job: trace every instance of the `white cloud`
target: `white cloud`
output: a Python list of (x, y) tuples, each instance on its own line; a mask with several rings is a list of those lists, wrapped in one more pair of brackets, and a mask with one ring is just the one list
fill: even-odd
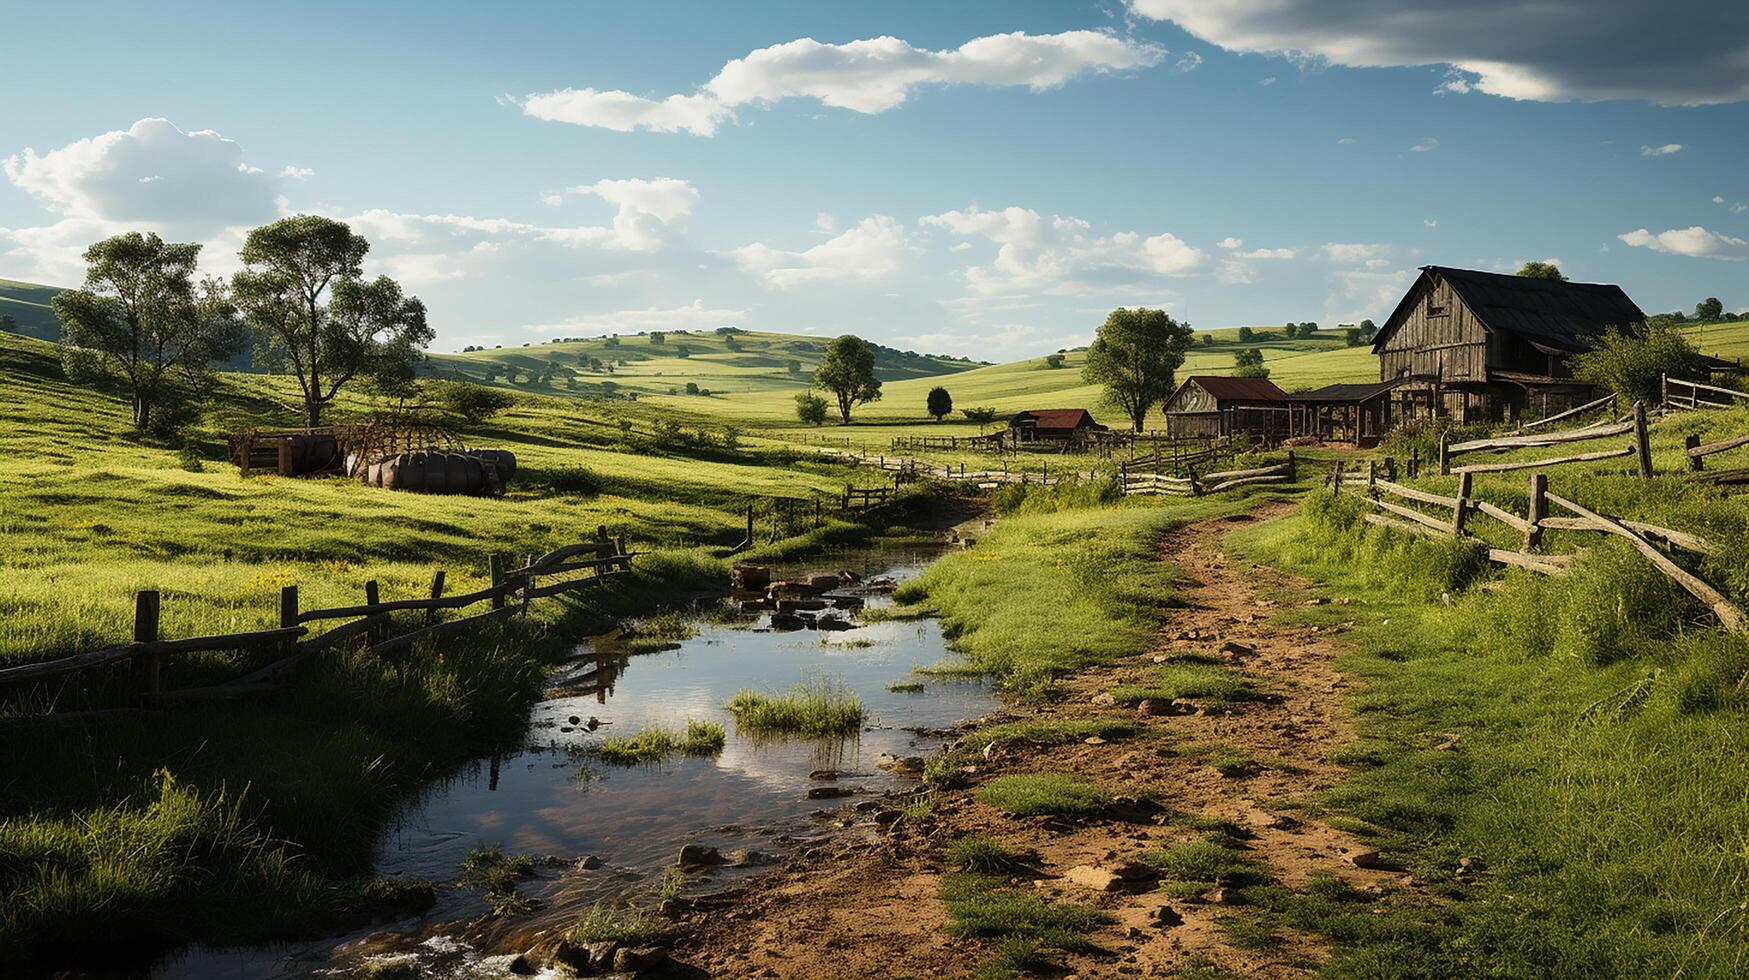
[(904, 227), (888, 215), (873, 215), (829, 240), (804, 251), (786, 251), (772, 248), (762, 243), (752, 243), (731, 252), (740, 269), (758, 277), (764, 285), (777, 288), (789, 288), (823, 281), (880, 279), (899, 271), (910, 248)]
[(707, 307), (701, 298), (688, 305), (675, 308), (648, 308), (576, 315), (554, 323), (529, 324), (522, 328), (533, 332), (563, 336), (597, 333), (636, 333), (640, 331), (694, 330), (724, 325), (738, 325), (746, 320), (746, 312), (742, 310)]
[(1438, 139), (1431, 137), (1425, 137), (1408, 147), (1408, 152), (1431, 152), (1438, 149), (1441, 144)]
[(736, 107), (769, 104), (792, 98), (812, 98), (828, 106), (864, 113), (881, 113), (902, 105), (920, 86), (960, 84), (1026, 87), (1038, 92), (1057, 87), (1083, 75), (1150, 67), (1159, 63), (1167, 52), (1157, 45), (1098, 31), (1078, 30), (1043, 36), (1017, 32), (976, 38), (952, 50), (922, 50), (901, 39), (887, 36), (834, 44), (804, 38), (759, 49), (729, 62), (696, 92), (653, 99), (618, 90), (568, 89), (531, 95), (520, 103), (524, 113), (537, 118), (622, 131), (688, 132), (709, 137), (734, 116)]
[(967, 251), (973, 248), (972, 242), (959, 242), (949, 246), (949, 251), (954, 252), (962, 252)]
[(1003, 292), (1034, 291), (1058, 294), (1110, 293), (1132, 288), (1157, 288), (1162, 278), (1186, 275), (1202, 267), (1207, 255), (1167, 231), (1147, 237), (1128, 231), (1095, 236), (1088, 221), (1074, 217), (1044, 216), (1030, 209), (1010, 207), (996, 212), (971, 208), (923, 217), (921, 224), (944, 228), (960, 236), (981, 237), (999, 245), (997, 257), (990, 265), (967, 268), (965, 278), (974, 293), (985, 296)]
[(1357, 143), (1356, 139), (1349, 137), (1344, 137), (1337, 140), (1337, 145), (1353, 145)]
[(1654, 234), (1643, 228), (1619, 235), (1618, 239), (1630, 246), (1643, 247), (1659, 252), (1686, 256), (1738, 261), (1749, 259), (1749, 241), (1709, 230), (1697, 225), (1684, 229), (1673, 229)]
[(1665, 156), (1681, 152), (1684, 148), (1683, 144), (1670, 143), (1658, 146), (1646, 145), (1641, 146), (1641, 154), (1648, 157)]
[(1236, 257), (1244, 259), (1267, 260), (1286, 260), (1295, 258), (1297, 254), (1296, 249), (1286, 248), (1260, 248), (1247, 251), (1237, 252)]
[(291, 165), (286, 165), (280, 172), (280, 176), (286, 178), (300, 180), (304, 180), (309, 178), (315, 176), (315, 171), (311, 168), (299, 167)]
[(687, 181), (668, 178), (599, 180), (593, 184), (572, 186), (556, 197), (594, 196), (616, 207), (611, 226), (548, 226), (503, 219), (451, 214), (419, 214), (370, 209), (346, 219), (369, 239), (410, 247), (444, 243), (473, 247), (472, 239), (492, 240), (527, 239), (575, 248), (586, 247), (651, 253), (664, 247), (680, 232), (700, 195)]
[(1721, 205), (1725, 204), (1726, 200), (1723, 196), (1714, 195), (1711, 199), (1712, 203)]
[(1536, 4), (1510, 0), (1426, 0), (1408, 7), (1395, 0), (1127, 0), (1132, 12), (1147, 18), (1173, 21), (1196, 37), (1229, 50), (1283, 56), (1305, 64), (1335, 64), (1353, 67), (1408, 67), (1445, 64), (1462, 73), (1463, 85), (1491, 95), (1541, 101), (1633, 99), (1675, 105), (1729, 103), (1749, 98), (1749, 60), (1741, 56), (1749, 42), (1749, 21), (1739, 3), (1700, 0), (1648, 5), (1640, 0), (1545, 0)]
[(1178, 60), (1175, 67), (1180, 73), (1186, 73), (1194, 70), (1203, 63), (1203, 57), (1198, 53), (1193, 51), (1187, 53)]
[(1424, 227), (1431, 229), (1438, 226), (1438, 219), (1424, 219), (1423, 222)]
[(1217, 247), (1229, 250), (1238, 249), (1243, 247), (1243, 240), (1236, 237), (1228, 236), (1217, 243)]
[(1259, 85), (1265, 87), (1274, 85), (1279, 80), (1274, 76), (1269, 76), (1260, 80)]
[(1388, 251), (1388, 246), (1380, 244), (1360, 243), (1327, 243), (1320, 247), (1319, 252), (1324, 259), (1341, 264), (1357, 264), (1384, 257)]
[(837, 222), (835, 216), (828, 212), (817, 212), (815, 219), (815, 227), (816, 231), (826, 234), (830, 234), (837, 230)]

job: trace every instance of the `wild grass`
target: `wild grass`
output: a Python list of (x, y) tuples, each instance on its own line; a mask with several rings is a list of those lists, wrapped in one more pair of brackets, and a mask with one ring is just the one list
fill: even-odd
[(729, 701), (727, 708), (736, 718), (737, 726), (758, 733), (812, 738), (854, 735), (861, 729), (864, 713), (861, 699), (840, 682), (820, 679), (796, 685), (781, 695), (772, 695), (750, 690), (742, 690)]
[(1077, 904), (1048, 902), (1036, 896), (1006, 886), (1003, 879), (977, 873), (953, 873), (943, 877), (939, 890), (948, 915), (947, 931), (956, 937), (1029, 940), (1046, 947), (1069, 950), (1088, 949), (1090, 945), (1087, 934), (1108, 920), (1100, 911)]
[(537, 903), (520, 895), (518, 888), (520, 882), (534, 875), (535, 861), (531, 855), (504, 855), (499, 844), (472, 849), (462, 863), (459, 885), (482, 892), (492, 907), (494, 917), (507, 918), (527, 913), (537, 907)]
[(1111, 798), (1098, 787), (1063, 774), (1043, 773), (1000, 776), (984, 784), (976, 794), (980, 801), (1017, 816), (1049, 815), (1071, 817), (1090, 817), (1100, 815), (1111, 804)]
[(1272, 879), (1269, 871), (1243, 854), (1225, 835), (1212, 835), (1202, 839), (1180, 842), (1167, 847), (1146, 850), (1137, 855), (1138, 860), (1158, 868), (1165, 874), (1176, 880), (1240, 887), (1262, 883)]
[(923, 693), (926, 689), (926, 685), (921, 682), (897, 682), (887, 685), (886, 690), (892, 693), (901, 693), (914, 694)]
[(593, 753), (605, 762), (622, 766), (659, 763), (677, 754), (693, 757), (713, 756), (721, 752), (726, 742), (726, 731), (720, 723), (688, 718), (684, 733), (658, 726), (646, 729), (635, 735), (609, 738), (593, 748)]
[(1133, 737), (1139, 730), (1130, 720), (1119, 718), (1076, 718), (1072, 719), (1035, 719), (981, 727), (965, 735), (961, 744), (968, 749), (980, 752), (992, 743), (1007, 742), (1019, 742), (1043, 746), (1066, 744), (1082, 741), (1095, 736), (1112, 741)]
[(1004, 876), (1029, 868), (1030, 862), (1027, 857), (985, 837), (973, 835), (960, 838), (948, 846), (944, 853), (944, 857), (948, 864), (957, 870), (987, 875)]
[(613, 941), (629, 947), (647, 945), (660, 939), (664, 931), (663, 922), (654, 916), (633, 908), (601, 902), (597, 902), (584, 911), (566, 932), (565, 938), (571, 942), (581, 944)]
[[(1452, 577), (1453, 563), (1400, 541), (1380, 541), (1309, 505), (1305, 516), (1244, 532), (1233, 539), (1247, 554), (1320, 581), (1335, 593), (1368, 597), (1366, 606), (1296, 612), (1306, 621), (1339, 616), (1358, 620), (1350, 637), (1358, 648), (1338, 665), (1363, 683), (1350, 698), (1368, 745), (1367, 763), (1318, 802), (1336, 814), (1378, 829), (1371, 842), (1446, 897), (1435, 914), (1408, 902), (1388, 902), (1380, 915), (1338, 896), (1279, 902), (1298, 925), (1336, 938), (1335, 975), (1466, 976), (1482, 968), (1500, 975), (1733, 976), (1749, 968), (1749, 817), (1739, 803), (1749, 794), (1749, 764), (1738, 747), (1749, 696), (1736, 682), (1749, 667), (1749, 640), (1716, 632), (1669, 598), (1632, 557), (1599, 546), (1566, 577), (1550, 580), (1512, 571), (1485, 590), (1462, 587), (1472, 576)], [(1486, 873), (1463, 880), (1453, 874), (1462, 856), (1481, 862)], [(1452, 591), (1451, 604), (1425, 601), (1434, 589)], [(1599, 497), (1610, 491), (1607, 480), (1584, 485)]]
[(1188, 661), (1167, 663), (1156, 669), (1152, 680), (1144, 684), (1119, 685), (1110, 692), (1119, 705), (1134, 705), (1144, 700), (1170, 701), (1176, 699), (1196, 700), (1213, 705), (1225, 705), (1258, 700), (1262, 695), (1250, 681), (1217, 664)]

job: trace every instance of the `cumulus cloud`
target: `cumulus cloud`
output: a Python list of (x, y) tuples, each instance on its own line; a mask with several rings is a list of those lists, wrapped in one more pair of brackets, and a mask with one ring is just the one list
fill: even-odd
[(898, 271), (910, 249), (904, 226), (889, 216), (873, 215), (829, 240), (804, 251), (787, 251), (772, 248), (762, 243), (751, 243), (730, 253), (742, 270), (756, 276), (763, 285), (783, 289), (824, 281), (881, 279)]
[(1355, 67), (1450, 66), (1461, 73), (1462, 87), (1447, 82), (1446, 91), (1476, 90), (1503, 97), (1541, 101), (1633, 99), (1672, 105), (1719, 104), (1749, 99), (1749, 12), (1741, 3), (1693, 0), (1648, 5), (1637, 0), (1547, 0), (1535, 4), (1511, 0), (1427, 0), (1409, 7), (1395, 0), (1128, 0), (1131, 11), (1145, 18), (1172, 21), (1196, 37), (1229, 50), (1284, 56), (1305, 64), (1334, 64)]
[(1075, 217), (1045, 216), (1027, 208), (1011, 207), (998, 211), (976, 209), (957, 210), (924, 217), (921, 224), (945, 229), (960, 236), (983, 238), (1000, 246), (993, 264), (966, 269), (965, 279), (975, 294), (986, 295), (1015, 291), (1035, 291), (1060, 294), (1096, 293), (1157, 284), (1161, 278), (1181, 276), (1197, 271), (1206, 261), (1206, 254), (1166, 231), (1148, 237), (1129, 231), (1097, 236), (1087, 221)]
[(1749, 259), (1749, 241), (1707, 229), (1698, 225), (1683, 229), (1673, 229), (1654, 234), (1643, 228), (1619, 235), (1618, 239), (1630, 246), (1647, 248), (1654, 251), (1678, 255), (1736, 261)]
[(956, 49), (929, 50), (889, 36), (832, 44), (805, 38), (762, 48), (727, 63), (695, 93), (649, 98), (620, 90), (566, 89), (530, 95), (520, 103), (524, 113), (537, 118), (622, 131), (686, 132), (710, 137), (735, 116), (736, 107), (771, 104), (791, 98), (811, 98), (829, 106), (870, 114), (884, 112), (903, 104), (918, 88), (933, 85), (972, 84), (994, 86), (1025, 86), (1037, 92), (1057, 87), (1083, 75), (1151, 67), (1165, 58), (1165, 48), (1102, 31), (1077, 30), (1044, 36), (1018, 32), (975, 38)]
[(1217, 247), (1228, 250), (1238, 249), (1243, 247), (1243, 239), (1230, 236), (1223, 239), (1217, 243)]
[(1438, 139), (1431, 137), (1425, 137), (1408, 147), (1408, 152), (1431, 152), (1438, 149), (1441, 144)]
[(1349, 137), (1344, 137), (1337, 140), (1337, 145), (1353, 145), (1357, 143), (1356, 139)]
[(1641, 154), (1648, 157), (1665, 156), (1681, 152), (1684, 148), (1683, 144), (1670, 143), (1658, 146), (1646, 145), (1641, 146)]
[(525, 325), (523, 329), (533, 332), (563, 336), (597, 333), (634, 333), (653, 330), (661, 331), (702, 329), (723, 325), (738, 325), (746, 320), (744, 310), (708, 307), (702, 299), (695, 299), (691, 304), (672, 308), (656, 307), (576, 315), (557, 322)]
[(1260, 260), (1284, 260), (1296, 258), (1297, 253), (1296, 249), (1286, 248), (1260, 248), (1247, 251), (1240, 251), (1235, 253), (1238, 258)]
[(1177, 61), (1176, 68), (1180, 73), (1186, 73), (1194, 70), (1203, 63), (1203, 58), (1198, 52), (1188, 52)]
[(1387, 245), (1364, 243), (1328, 243), (1320, 246), (1319, 253), (1324, 259), (1341, 264), (1359, 264), (1384, 257), (1389, 249)]
[(304, 180), (314, 176), (316, 172), (311, 168), (300, 167), (291, 165), (286, 165), (280, 172), (280, 176), (286, 178), (300, 180)]

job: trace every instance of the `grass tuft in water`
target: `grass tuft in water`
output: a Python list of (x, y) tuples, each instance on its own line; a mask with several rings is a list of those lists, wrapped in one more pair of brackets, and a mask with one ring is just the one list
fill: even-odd
[(738, 726), (757, 732), (808, 737), (845, 736), (855, 734), (862, 725), (864, 711), (861, 699), (840, 682), (820, 680), (797, 685), (782, 695), (772, 695), (750, 690), (742, 690), (729, 701), (727, 708), (736, 718)]
[(571, 942), (580, 944), (612, 941), (631, 946), (647, 945), (659, 939), (664, 931), (661, 921), (650, 914), (628, 907), (597, 902), (583, 912), (566, 933), (565, 938)]
[(628, 766), (660, 762), (676, 754), (691, 756), (711, 756), (721, 752), (726, 742), (726, 733), (722, 724), (688, 718), (684, 734), (664, 727), (649, 728), (635, 735), (608, 739), (593, 749), (596, 755), (609, 764)]

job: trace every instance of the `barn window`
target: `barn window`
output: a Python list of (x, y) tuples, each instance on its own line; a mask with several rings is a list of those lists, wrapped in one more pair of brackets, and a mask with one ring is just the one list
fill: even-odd
[(1430, 293), (1427, 298), (1426, 312), (1428, 316), (1441, 316), (1446, 314), (1446, 308), (1444, 305), (1437, 303), (1434, 295)]

